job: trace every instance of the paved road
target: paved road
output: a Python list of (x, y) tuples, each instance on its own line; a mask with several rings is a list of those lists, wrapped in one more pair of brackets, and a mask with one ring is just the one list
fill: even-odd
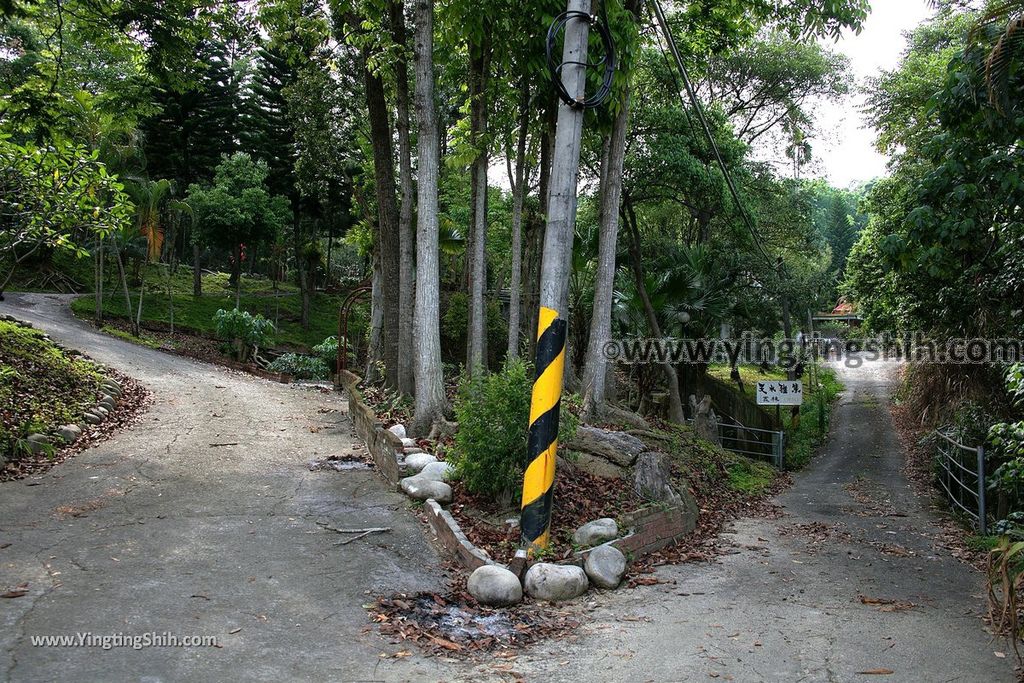
[[(0, 589), (29, 582), (29, 595), (0, 601), (0, 681), (262, 681), (438, 678), (437, 664), (379, 659), (380, 638), (365, 633), (367, 593), (439, 588), (438, 558), (404, 500), (371, 472), (309, 473), (304, 464), (315, 457), (345, 451), (354, 441), (337, 396), (268, 382), (139, 347), (97, 333), (69, 316), (64, 296), (10, 295), (0, 310), (31, 321), (57, 339), (144, 382), (155, 393), (155, 404), (138, 426), (50, 471), (37, 480), (0, 484)], [(31, 635), (141, 633), (166, 631), (181, 635), (216, 635), (222, 648), (114, 650), (32, 647)], [(338, 547), (339, 536), (321, 529), (317, 520), (338, 527), (394, 527), (394, 531)], [(95, 508), (77, 517), (59, 513), (61, 506)], [(238, 446), (210, 447), (212, 443), (233, 443)]]
[[(894, 366), (873, 362), (857, 369), (838, 367), (848, 390), (837, 409), (832, 438), (825, 451), (781, 498), (786, 514), (779, 520), (743, 520), (730, 533), (736, 551), (717, 564), (663, 568), (658, 575), (673, 584), (603, 595), (593, 603), (578, 644), (554, 647), (519, 660), (516, 668), (532, 680), (541, 672), (546, 680), (567, 681), (844, 681), (872, 680), (920, 682), (956, 681), (989, 682), (1014, 680), (1010, 646), (984, 633), (982, 576), (936, 547), (936, 517), (914, 493), (901, 473), (903, 460), (888, 412)], [(800, 529), (827, 530), (829, 539), (810, 546)], [(893, 607), (861, 604), (859, 596), (912, 603)], [(873, 675), (858, 673), (885, 669), (894, 673)]]
[[(838, 407), (831, 445), (780, 499), (787, 513), (781, 520), (743, 520), (730, 532), (736, 550), (718, 563), (664, 568), (658, 575), (671, 584), (594, 595), (565, 608), (580, 613), (584, 624), (574, 640), (550, 643), (499, 663), (459, 664), (424, 658), (380, 659), (381, 639), (364, 632), (366, 594), (438, 587), (437, 558), (402, 500), (371, 473), (308, 473), (303, 465), (311, 458), (351, 447), (349, 427), (337, 398), (257, 380), (119, 342), (70, 319), (60, 296), (12, 296), (0, 309), (31, 320), (65, 342), (146, 382), (157, 401), (141, 425), (45, 474), (36, 487), (23, 482), (0, 484), (0, 547), (0, 587), (30, 582), (29, 596), (0, 601), (0, 676), (16, 681), (451, 680), (638, 681), (1012, 681), (1012, 653), (982, 630), (982, 577), (936, 548), (936, 518), (913, 493), (900, 471), (903, 461), (887, 412), (892, 367), (880, 363), (840, 371), (849, 390)], [(217, 649), (90, 650), (33, 648), (32, 634), (139, 632), (218, 635), (224, 647)], [(338, 526), (393, 526), (394, 533), (342, 546), (315, 523), (319, 520)], [(859, 596), (901, 601), (892, 612), (861, 602)], [(79, 518), (59, 515), (58, 506), (97, 507)], [(236, 447), (210, 448), (210, 443), (235, 441)], [(890, 669), (889, 675), (859, 674)], [(808, 543), (809, 531), (823, 542)]]

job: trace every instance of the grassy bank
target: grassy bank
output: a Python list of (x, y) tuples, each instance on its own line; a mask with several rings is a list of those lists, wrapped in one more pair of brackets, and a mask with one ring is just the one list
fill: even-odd
[(89, 361), (69, 355), (44, 338), (40, 332), (22, 327), (6, 321), (0, 321), (0, 456), (10, 457), (17, 454), (20, 441), (32, 433), (48, 430), (69, 423), (82, 421), (85, 408), (93, 404), (97, 398), (102, 377), (95, 365)]
[[(179, 330), (211, 337), (215, 332), (213, 318), (218, 309), (232, 309), (235, 305), (234, 290), (228, 286), (228, 273), (203, 274), (203, 295), (197, 298), (192, 295), (192, 272), (182, 269), (172, 276), (164, 266), (153, 265), (143, 268), (144, 288), (142, 314), (142, 325), (163, 329), (169, 328), (173, 309), (174, 326)], [(242, 277), (240, 308), (254, 314), (260, 314), (277, 324), (277, 331), (273, 338), (275, 347), (306, 351), (337, 332), (338, 314), (344, 295), (317, 294), (312, 297), (309, 329), (303, 329), (301, 323), (301, 298), (295, 286), (279, 283), (275, 292), (273, 283), (266, 279)], [(129, 315), (122, 288), (108, 286), (104, 293), (103, 309), (105, 317), (127, 319)], [(359, 339), (366, 329), (368, 315), (365, 304), (354, 309), (349, 322), (350, 338)], [(87, 295), (73, 302), (72, 309), (80, 318), (92, 319), (95, 309), (95, 295)], [(130, 314), (134, 316), (140, 290), (137, 286), (129, 289), (133, 309)]]

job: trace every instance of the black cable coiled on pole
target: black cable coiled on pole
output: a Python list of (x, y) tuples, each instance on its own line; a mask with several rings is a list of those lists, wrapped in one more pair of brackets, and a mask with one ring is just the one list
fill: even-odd
[[(607, 26), (607, 17), (599, 18), (584, 12), (570, 11), (563, 13), (556, 17), (549, 29), (547, 37), (546, 54), (547, 63), (553, 84), (561, 100), (574, 109), (586, 109), (599, 107), (605, 103), (611, 95), (616, 63), (613, 40)], [(595, 63), (574, 61), (556, 62), (555, 57), (558, 35), (564, 32), (566, 25), (573, 19), (587, 21), (600, 38), (604, 53), (601, 59)], [(602, 84), (593, 96), (580, 100), (573, 97), (567, 90), (561, 78), (561, 72), (568, 65), (576, 65), (583, 66), (587, 69), (604, 69)]]

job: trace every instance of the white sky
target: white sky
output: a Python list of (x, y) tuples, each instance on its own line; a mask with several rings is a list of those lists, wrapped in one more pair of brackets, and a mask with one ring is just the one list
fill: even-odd
[[(817, 160), (809, 170), (811, 174), (827, 178), (834, 186), (845, 187), (885, 175), (887, 159), (874, 149), (875, 131), (866, 127), (861, 111), (864, 99), (856, 90), (842, 103), (820, 105), (817, 116), (818, 130), (813, 143), (813, 153)], [(867, 77), (896, 66), (906, 45), (904, 34), (933, 13), (925, 0), (873, 0), (871, 13), (860, 35), (847, 32), (832, 48), (850, 57), (852, 71), (859, 87)]]

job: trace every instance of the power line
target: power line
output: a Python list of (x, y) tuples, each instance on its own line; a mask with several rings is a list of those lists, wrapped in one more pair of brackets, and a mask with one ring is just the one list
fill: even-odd
[[(768, 254), (762, 243), (763, 240), (741, 201), (738, 190), (711, 130), (702, 106), (696, 94), (671, 32), (663, 9), (659, 0), (650, 0), (649, 6), (653, 11), (669, 49), (672, 53), (677, 68), (687, 94), (705, 135), (712, 149), (718, 165), (726, 181), (728, 188), (742, 219), (754, 242), (755, 247), (768, 262), (777, 260)], [(678, 81), (673, 72), (673, 77), (685, 114), (686, 112), (686, 103), (681, 94)], [(784, 265), (779, 258), (778, 264), (780, 280), (784, 271)], [(663, 44), (659, 42), (659, 47), (667, 62)]]

